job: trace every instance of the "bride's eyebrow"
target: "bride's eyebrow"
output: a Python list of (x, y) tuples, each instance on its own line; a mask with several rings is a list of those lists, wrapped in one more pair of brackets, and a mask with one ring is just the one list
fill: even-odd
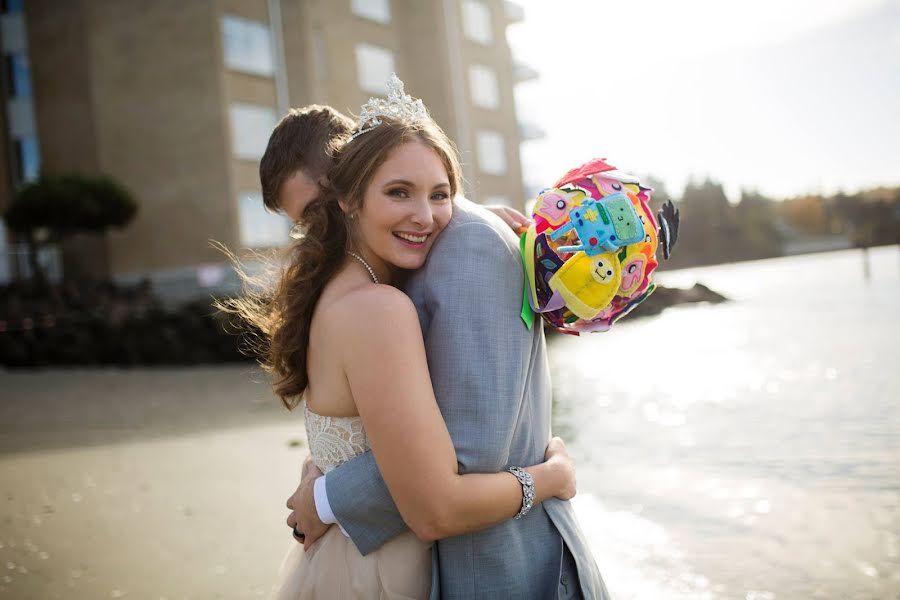
[(394, 179), (385, 183), (382, 187), (388, 187), (392, 185), (403, 185), (411, 187), (416, 187), (414, 183), (408, 180), (402, 179)]
[[(403, 179), (392, 179), (385, 183), (384, 183), (382, 187), (385, 188), (395, 185), (401, 185), (406, 186), (410, 188), (415, 188), (417, 187), (415, 183), (409, 180)], [(432, 190), (443, 188), (450, 188), (449, 182), (445, 181), (436, 184), (432, 186)]]

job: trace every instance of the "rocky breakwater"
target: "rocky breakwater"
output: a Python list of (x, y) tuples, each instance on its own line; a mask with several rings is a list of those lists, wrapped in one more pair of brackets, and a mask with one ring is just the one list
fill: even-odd
[(661, 313), (666, 308), (681, 304), (706, 302), (716, 304), (728, 301), (726, 297), (700, 283), (695, 283), (691, 288), (677, 288), (658, 285), (655, 291), (647, 299), (634, 309), (629, 318), (636, 316), (649, 316)]

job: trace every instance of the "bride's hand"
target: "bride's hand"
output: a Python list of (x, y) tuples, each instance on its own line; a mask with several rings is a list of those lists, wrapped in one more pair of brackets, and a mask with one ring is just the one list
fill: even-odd
[(531, 224), (531, 220), (517, 210), (508, 206), (498, 205), (486, 205), (485, 208), (501, 218), (514, 232), (519, 233)]
[(577, 491), (575, 470), (573, 462), (567, 451), (565, 444), (562, 439), (558, 437), (554, 437), (550, 441), (545, 452), (545, 459), (548, 465), (552, 465), (557, 476), (553, 495), (563, 500), (568, 500), (575, 496)]
[(296, 538), (298, 542), (302, 542), (306, 550), (322, 536), (328, 529), (330, 525), (322, 523), (319, 519), (315, 505), (313, 488), (315, 480), (323, 475), (311, 461), (307, 461), (303, 467), (303, 474), (301, 482), (297, 489), (287, 501), (286, 506), (291, 512), (288, 517), (287, 523), (290, 528), (296, 526), (304, 534), (305, 538), (301, 540)]

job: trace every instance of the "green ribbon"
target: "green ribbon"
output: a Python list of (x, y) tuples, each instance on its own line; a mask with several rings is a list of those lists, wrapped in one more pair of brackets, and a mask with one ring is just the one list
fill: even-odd
[(527, 232), (523, 232), (520, 236), (519, 248), (523, 263), (523, 270), (525, 274), (524, 279), (522, 307), (521, 308), (520, 317), (528, 329), (531, 330), (535, 320), (535, 314), (529, 301), (530, 282), (527, 280), (528, 276), (528, 272), (525, 267), (526, 255), (526, 238)]

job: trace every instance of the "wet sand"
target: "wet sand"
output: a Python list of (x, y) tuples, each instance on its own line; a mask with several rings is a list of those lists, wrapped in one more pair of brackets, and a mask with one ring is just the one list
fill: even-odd
[(306, 449), (302, 417), (287, 412), (269, 392), (263, 375), (246, 365), (197, 369), (0, 372), (0, 495), (0, 597), (22, 600), (60, 598), (232, 599), (265, 597), (283, 554), (293, 542), (284, 521), (287, 514), (283, 501), (293, 490)]
[[(778, 363), (795, 365), (795, 371), (775, 369), (761, 348), (773, 347), (764, 331), (756, 344), (724, 340), (721, 331), (740, 337), (744, 327), (757, 322), (738, 303), (663, 315), (656, 320), (623, 324), (614, 338), (618, 351), (637, 355), (658, 330), (676, 339), (688, 339), (705, 325), (718, 333), (680, 348), (684, 359), (656, 373), (661, 383), (635, 389), (644, 369), (636, 363), (614, 382), (596, 380), (597, 370), (571, 371), (566, 356), (603, 356), (613, 338), (562, 338), (551, 350), (556, 385), (555, 426), (578, 460), (579, 494), (573, 502), (610, 591), (617, 600), (673, 599), (688, 600), (900, 599), (896, 394), (880, 395), (896, 386), (896, 373), (861, 354), (847, 357), (840, 343), (803, 361), (789, 354)], [(0, 597), (18, 600), (63, 598), (218, 599), (265, 598), (284, 552), (292, 545), (283, 502), (294, 489), (306, 450), (301, 415), (286, 412), (269, 392), (263, 376), (247, 365), (188, 369), (0, 372)], [(683, 365), (706, 365), (716, 350), (722, 382), (713, 387), (698, 374), (682, 376)], [(595, 397), (584, 397), (584, 390), (600, 390)]]

